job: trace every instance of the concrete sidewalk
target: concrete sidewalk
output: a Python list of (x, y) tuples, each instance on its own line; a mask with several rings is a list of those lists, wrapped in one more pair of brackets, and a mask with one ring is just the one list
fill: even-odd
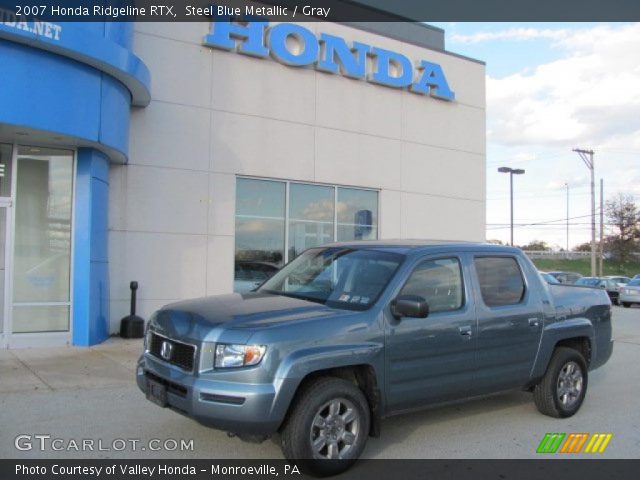
[(0, 350), (0, 394), (44, 390), (53, 391), (69, 389), (94, 388), (129, 385), (133, 382), (136, 362), (143, 349), (142, 339), (125, 340), (118, 337), (112, 337), (102, 344), (91, 348), (64, 347), (32, 349)]

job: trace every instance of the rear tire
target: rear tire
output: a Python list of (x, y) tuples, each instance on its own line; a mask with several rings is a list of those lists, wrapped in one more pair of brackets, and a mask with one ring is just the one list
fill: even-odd
[(631, 305), (631, 303), (627, 302), (622, 302), (622, 306), (625, 308), (629, 308)]
[(363, 393), (354, 383), (336, 377), (322, 377), (307, 385), (299, 392), (281, 433), (281, 447), (285, 458), (301, 466), (304, 471), (312, 475), (321, 476), (335, 475), (348, 469), (355, 463), (364, 449), (368, 438), (370, 426), (370, 412), (368, 403)]
[(580, 352), (571, 348), (563, 347), (558, 347), (553, 354), (546, 373), (539, 384), (535, 386), (533, 393), (536, 406), (541, 413), (556, 418), (565, 418), (574, 415), (583, 403), (587, 388), (588, 380), (588, 372), (586, 362)]

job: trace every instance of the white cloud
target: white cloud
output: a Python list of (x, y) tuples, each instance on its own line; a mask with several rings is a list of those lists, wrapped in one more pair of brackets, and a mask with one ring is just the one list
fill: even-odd
[(613, 26), (602, 26), (579, 30), (555, 30), (515, 29), (468, 36), (480, 38), (483, 34), (505, 39), (550, 38), (563, 53), (560, 59), (540, 65), (531, 71), (518, 73), (499, 79), (487, 78), (487, 98), (489, 122), (488, 135), (490, 141), (509, 146), (536, 145), (567, 147), (594, 147), (611, 144), (640, 147), (640, 65), (637, 60), (640, 49), (640, 24)]
[[(561, 219), (566, 216), (566, 182), (570, 186), (569, 216), (577, 218), (571, 225), (569, 241), (572, 246), (590, 239), (589, 217), (591, 210), (590, 175), (579, 156), (571, 151), (574, 147), (595, 149), (596, 200), (599, 201), (599, 179), (604, 178), (605, 201), (619, 193), (632, 194), (640, 204), (640, 49), (640, 24), (616, 24), (577, 29), (564, 26), (554, 32), (541, 29), (512, 29), (468, 36), (467, 43), (502, 39), (513, 49), (515, 42), (545, 38), (550, 41), (527, 45), (521, 42), (515, 45), (524, 57), (533, 48), (544, 48), (543, 56), (552, 54), (554, 59), (511, 74), (504, 78), (487, 78), (487, 133), (492, 175), (487, 176), (487, 205), (488, 237), (509, 240), (508, 182), (496, 172), (494, 166), (522, 163), (527, 173), (517, 180), (515, 188), (515, 223), (524, 224)], [(542, 239), (551, 244), (565, 245), (566, 231), (562, 222), (541, 226), (518, 227), (515, 232), (516, 243), (523, 244), (535, 239)], [(486, 48), (493, 50), (496, 43), (487, 43)]]
[(520, 153), (516, 153), (513, 157), (513, 163), (524, 163), (533, 161), (537, 158), (535, 154), (524, 152), (518, 152)]

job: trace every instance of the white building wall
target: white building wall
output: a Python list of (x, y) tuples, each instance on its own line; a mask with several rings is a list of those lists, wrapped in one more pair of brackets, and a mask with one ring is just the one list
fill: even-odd
[(380, 238), (419, 238), (484, 241), (485, 234), (485, 98), (484, 65), (337, 24), (309, 23), (305, 27), (402, 53), (414, 61), (424, 59), (440, 63), (456, 96), (456, 102), (444, 101), (305, 68), (290, 68), (270, 59), (257, 59), (200, 45), (209, 28), (209, 23), (140, 23), (136, 25), (134, 51), (151, 68), (153, 100), (149, 107), (132, 112), (129, 165), (111, 167), (110, 226), (111, 325), (114, 332), (128, 309), (130, 280), (139, 281), (138, 313), (145, 318), (165, 303), (185, 298), (231, 292), (233, 281), (236, 174), (374, 188), (379, 190)]

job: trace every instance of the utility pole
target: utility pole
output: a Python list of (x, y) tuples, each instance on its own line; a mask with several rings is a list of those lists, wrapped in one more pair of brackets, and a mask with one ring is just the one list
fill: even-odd
[(604, 222), (604, 212), (603, 189), (603, 180), (601, 177), (600, 182), (600, 246), (599, 251), (600, 249), (599, 256), (599, 274), (601, 277), (604, 276), (603, 267), (604, 245), (604, 236), (603, 232)]
[(566, 257), (570, 259), (569, 248), (569, 194), (569, 184), (565, 182), (566, 190)]
[(590, 171), (591, 183), (590, 181), (591, 191), (591, 276), (596, 276), (596, 227), (595, 204), (595, 187), (594, 164), (594, 150), (576, 149), (572, 150), (579, 154), (579, 155), (587, 167)]

